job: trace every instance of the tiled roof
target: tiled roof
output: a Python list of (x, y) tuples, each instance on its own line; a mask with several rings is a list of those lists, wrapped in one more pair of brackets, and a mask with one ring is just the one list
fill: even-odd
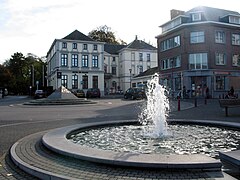
[(104, 44), (104, 51), (105, 51), (110, 54), (118, 54), (118, 51), (121, 50), (121, 49), (126, 47), (126, 45), (122, 45), (110, 44)]
[(73, 40), (88, 41), (96, 41), (94, 40), (80, 32), (81, 31), (76, 30), (74, 31), (65, 37), (61, 39)]
[(215, 8), (204, 6), (200, 6), (196, 7), (190, 10), (185, 13), (187, 15), (189, 15), (193, 12), (203, 12), (204, 16), (207, 21), (219, 21), (219, 17), (220, 18), (227, 15), (231, 14), (231, 15), (235, 14), (233, 15), (240, 15), (238, 12), (234, 11), (227, 10)]
[(138, 40), (137, 37), (134, 41), (129, 44), (128, 44), (126, 48), (139, 49), (145, 49), (152, 50), (156, 50), (157, 48), (141, 40)]
[(143, 72), (136, 76), (134, 76), (134, 78), (139, 77), (147, 76), (154, 75), (154, 74), (159, 72), (159, 71), (158, 67), (153, 67), (155, 68), (151, 68)]

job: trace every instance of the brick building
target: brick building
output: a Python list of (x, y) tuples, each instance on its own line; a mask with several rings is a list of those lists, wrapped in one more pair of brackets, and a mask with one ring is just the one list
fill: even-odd
[(238, 12), (201, 6), (200, 7), (196, 7), (186, 12), (175, 10), (171, 10), (171, 20), (160, 26), (162, 29), (162, 33), (156, 37), (158, 46), (158, 63), (161, 76), (161, 82), (172, 90), (172, 95), (175, 96), (178, 92), (184, 88), (188, 91), (190, 96), (205, 96), (205, 90), (208, 86), (211, 96), (216, 98), (226, 93), (232, 85), (237, 93), (240, 89), (240, 19), (240, 15)]

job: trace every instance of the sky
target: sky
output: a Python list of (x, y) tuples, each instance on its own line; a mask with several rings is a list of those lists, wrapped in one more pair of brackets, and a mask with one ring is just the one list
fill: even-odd
[(213, 0), (203, 0), (199, 1), (193, 0), (169, 0), (165, 1), (157, 0), (0, 0), (0, 64), (11, 58), (14, 53), (21, 52), (25, 57), (29, 52), (39, 57), (46, 56), (47, 53), (54, 39), (61, 39), (77, 29), (81, 32), (86, 35), (91, 31), (101, 26), (106, 25), (114, 32), (117, 39), (122, 39), (127, 43), (131, 43), (137, 35), (139, 39), (156, 46), (157, 42), (155, 37), (161, 33), (161, 29), (159, 26), (170, 20), (170, 10), (173, 9), (187, 11), (197, 6), (206, 6), (240, 12), (240, 0), (219, 1)]

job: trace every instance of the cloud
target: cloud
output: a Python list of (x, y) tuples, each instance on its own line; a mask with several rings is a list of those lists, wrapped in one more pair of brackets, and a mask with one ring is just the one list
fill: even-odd
[[(161, 33), (161, 30), (158, 26), (170, 20), (170, 9), (189, 10), (198, 5), (199, 1), (185, 0), (181, 1), (177, 0), (173, 0), (164, 2), (157, 0), (102, 0), (17, 0), (0, 0), (0, 37), (1, 41), (0, 46), (1, 53), (0, 56), (0, 63), (11, 57), (14, 52), (21, 52), (24, 54), (33, 53), (39, 56), (45, 56), (55, 38), (56, 39), (64, 37), (76, 29), (87, 35), (92, 30), (100, 26), (105, 25), (111, 27), (111, 30), (115, 32), (116, 37), (121, 39), (129, 43), (134, 40), (136, 34), (141, 39), (156, 45), (156, 41), (155, 37)], [(239, 0), (229, 0), (229, 3), (218, 3), (216, 7), (215, 3), (208, 0), (202, 0), (203, 5), (232, 10), (231, 9), (230, 5), (236, 8), (233, 4), (237, 4)]]

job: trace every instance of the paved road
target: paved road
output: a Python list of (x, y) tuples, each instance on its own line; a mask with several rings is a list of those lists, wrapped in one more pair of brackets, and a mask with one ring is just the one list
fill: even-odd
[(0, 101), (0, 157), (7, 152), (11, 145), (19, 139), (27, 135), (46, 130), (84, 122), (95, 121), (99, 121), (117, 119), (136, 119), (139, 111), (139, 107), (142, 101), (134, 101), (118, 99), (92, 99), (98, 102), (97, 104), (81, 105), (50, 106), (28, 106), (20, 104), (30, 99), (23, 97), (8, 97), (9, 99), (5, 98), (4, 101)]

